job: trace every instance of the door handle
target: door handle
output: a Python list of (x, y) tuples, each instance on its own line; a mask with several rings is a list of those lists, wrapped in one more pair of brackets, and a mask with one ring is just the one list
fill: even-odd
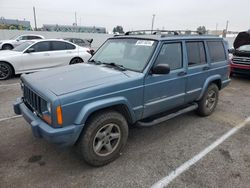
[(183, 76), (187, 74), (185, 71), (181, 71), (183, 72), (180, 72), (176, 75), (180, 76)]
[(73, 52), (69, 51), (66, 51), (66, 53), (71, 54)]
[(44, 56), (49, 56), (49, 53), (45, 53)]
[(205, 66), (207, 67), (203, 67), (202, 71), (203, 70), (206, 71), (204, 70), (209, 70), (211, 68), (209, 67)]

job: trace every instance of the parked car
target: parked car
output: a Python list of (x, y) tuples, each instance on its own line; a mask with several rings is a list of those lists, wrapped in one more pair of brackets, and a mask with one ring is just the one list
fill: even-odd
[(83, 47), (88, 47), (90, 50), (89, 51), (92, 55), (94, 54), (94, 50), (92, 49), (91, 49), (91, 45), (93, 41), (93, 39), (87, 39), (73, 38), (65, 38), (63, 39), (73, 43)]
[(34, 136), (42, 138), (62, 146), (68, 146), (77, 145), (80, 152), (87, 163), (96, 166), (104, 165), (116, 159), (121, 153), (127, 141), (129, 129), (127, 125), (152, 126), (189, 111), (196, 110), (200, 116), (207, 116), (213, 113), (217, 104), (220, 90), (229, 85), (229, 61), (226, 43), (222, 38), (205, 36), (134, 35), (128, 34), (128, 36), (121, 36), (108, 39), (97, 51), (87, 64), (79, 64), (74, 66), (64, 67), (28, 75), (21, 76), (21, 84), (24, 95), (15, 102), (14, 107), (15, 114), (22, 114), (26, 120), (31, 126)]
[(234, 49), (230, 49), (229, 51), (232, 55), (232, 60), (230, 64), (231, 70), (231, 75), (235, 73), (236, 74), (241, 74), (250, 75), (250, 30), (247, 32), (240, 32), (237, 36), (234, 42)]
[(45, 70), (49, 68), (79, 63), (83, 62), (87, 62), (91, 55), (88, 48), (81, 47), (69, 42), (62, 40), (57, 40), (51, 39), (47, 40), (39, 40), (27, 41), (16, 47), (12, 50), (8, 50), (0, 51), (0, 80), (8, 79), (9, 78), (16, 74), (40, 71), (41, 70)]
[(28, 34), (24, 35), (16, 36), (9, 40), (0, 40), (0, 49), (5, 50), (10, 50), (26, 41), (31, 40), (35, 40), (44, 39), (44, 37), (40, 35), (31, 34)]

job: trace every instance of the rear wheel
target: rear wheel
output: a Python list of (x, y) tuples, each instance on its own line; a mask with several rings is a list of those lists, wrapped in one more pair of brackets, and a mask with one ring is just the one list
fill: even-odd
[(204, 116), (208, 116), (213, 113), (213, 112), (216, 107), (218, 102), (219, 92), (218, 86), (216, 84), (212, 83), (207, 89), (202, 98), (198, 103), (198, 109), (197, 111), (199, 115)]
[(121, 152), (123, 149), (126, 143), (128, 135), (128, 127), (126, 119), (119, 113), (115, 111), (103, 111), (92, 116), (86, 125), (86, 128), (83, 133), (79, 139), (78, 146), (82, 155), (84, 160), (89, 164), (93, 166), (101, 166), (111, 162), (120, 156)]
[(8, 64), (4, 62), (0, 62), (0, 80), (4, 80), (9, 78), (13, 76), (13, 72), (12, 67)]
[(70, 65), (75, 64), (82, 63), (84, 61), (80, 58), (74, 58), (70, 61)]
[(4, 44), (2, 47), (3, 50), (12, 50), (13, 48), (13, 46), (9, 44)]

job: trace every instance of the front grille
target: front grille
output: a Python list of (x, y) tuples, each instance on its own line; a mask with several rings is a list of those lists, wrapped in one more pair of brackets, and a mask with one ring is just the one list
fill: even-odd
[(23, 87), (23, 98), (24, 102), (32, 111), (37, 113), (37, 114), (41, 116), (44, 111), (44, 110), (46, 107), (46, 101), (39, 96), (28, 87), (25, 84)]
[(233, 63), (237, 64), (250, 65), (250, 58), (248, 57), (235, 57), (231, 60), (233, 60)]

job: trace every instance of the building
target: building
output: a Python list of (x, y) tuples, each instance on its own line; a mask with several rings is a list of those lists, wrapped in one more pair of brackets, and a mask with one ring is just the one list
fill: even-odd
[(65, 32), (73, 32), (90, 33), (106, 33), (106, 28), (102, 27), (98, 27), (92, 26), (94, 27), (84, 26), (76, 26), (72, 25), (74, 26), (68, 25), (58, 25), (44, 24), (42, 28), (42, 30), (46, 31), (50, 31)]
[(0, 20), (0, 29), (10, 29), (25, 30), (31, 30), (31, 28), (30, 21), (23, 20), (13, 19), (6, 19), (3, 17), (1, 17)]

